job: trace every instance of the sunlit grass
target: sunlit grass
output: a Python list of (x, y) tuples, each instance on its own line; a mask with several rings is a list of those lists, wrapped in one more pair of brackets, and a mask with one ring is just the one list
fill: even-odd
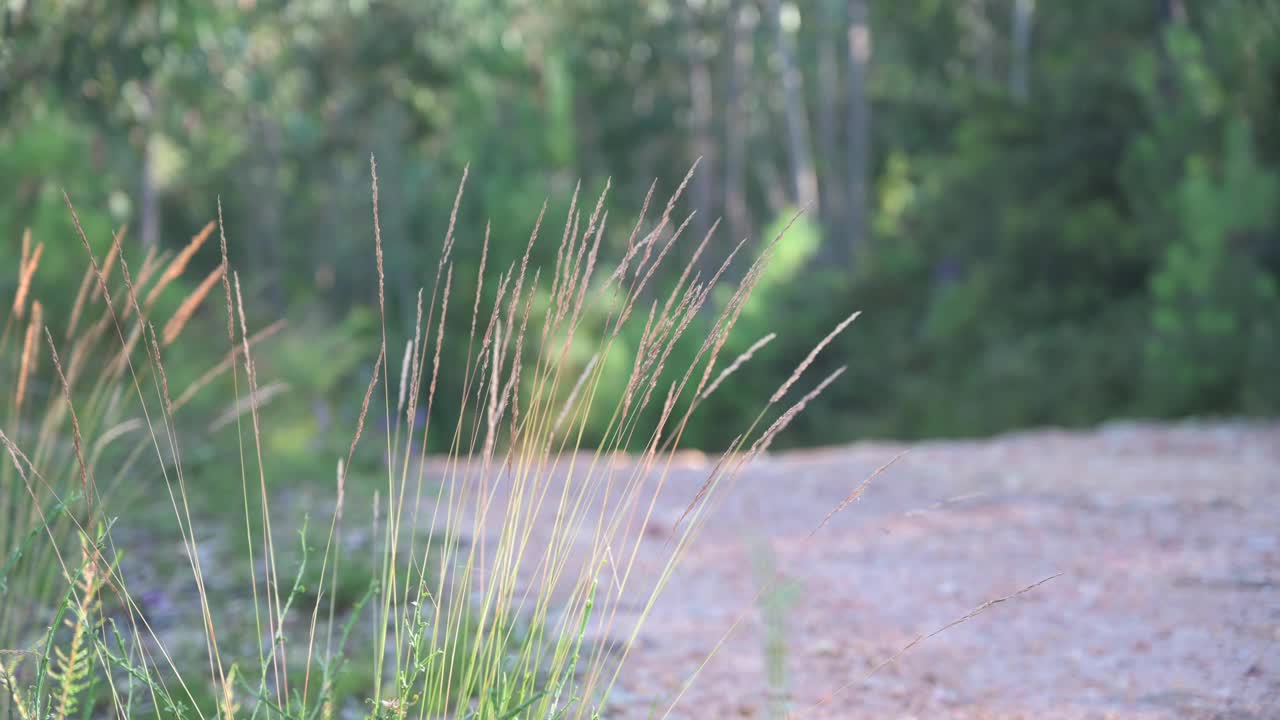
[[(276, 386), (258, 376), (253, 332), (238, 276), (221, 237), (222, 260), (156, 332), (152, 303), (218, 226), (210, 225), (174, 261), (151, 257), (133, 277), (117, 236), (105, 261), (93, 258), (80, 295), (100, 302), (101, 318), (86, 331), (69, 322), (66, 373), (60, 360), (40, 410), (23, 415), (24, 379), (32, 377), (30, 337), (42, 340), (51, 360), (59, 346), (36, 312), (12, 315), (0, 346), (0, 359), (15, 361), (19, 380), (3, 436), (11, 461), (0, 470), (0, 508), (8, 522), (0, 550), (22, 558), (0, 578), (12, 583), (0, 612), (23, 614), (23, 623), (0, 622), (0, 646), (30, 650), (0, 656), (9, 717), (241, 717), (593, 717), (603, 711), (643, 624), (722, 492), (841, 371), (816, 382), (797, 400), (787, 400), (818, 352), (854, 318), (838, 325), (750, 416), (700, 488), (669, 488), (667, 481), (683, 432), (702, 401), (767, 338), (736, 359), (722, 356), (732, 329), (779, 240), (772, 237), (754, 259), (745, 257), (743, 240), (715, 264), (704, 261), (712, 236), (684, 238), (689, 221), (672, 218), (683, 183), (654, 220), (648, 217), (652, 189), (620, 259), (607, 265), (601, 256), (608, 187), (591, 207), (574, 194), (552, 266), (532, 264), (545, 217), (534, 220), (525, 251), (503, 268), (484, 245), (472, 298), (454, 292), (454, 221), (466, 181), (464, 173), (434, 275), (420, 292), (412, 336), (395, 338), (387, 325), (376, 169), (373, 166), (373, 262), (378, 278), (379, 340), (347, 452), (333, 459), (332, 504), (307, 521), (272, 492), (261, 407)], [(172, 652), (135, 595), (130, 558), (116, 549), (112, 532), (140, 521), (127, 506), (97, 511), (143, 462), (154, 463), (191, 579), (182, 620), (199, 639), (195, 652)], [(233, 393), (220, 425), (235, 428), (235, 444), (214, 462), (217, 472), (236, 476), (234, 504), (245, 556), (218, 572), (237, 575), (238, 601), (209, 588), (208, 530), (194, 511), (183, 450), (191, 440), (176, 411), (217, 375)], [(166, 348), (219, 284), (225, 307), (226, 354), (205, 377), (172, 389), (165, 371)], [(640, 572), (636, 559), (659, 492), (686, 492), (689, 501), (656, 572)], [(362, 440), (386, 460), (367, 512), (359, 513), (368, 545), (354, 558), (345, 540), (352, 530), (350, 470)], [(449, 313), (470, 313), (464, 365), (452, 368), (440, 362)], [(137, 446), (102, 479), (94, 454), (127, 434)], [(446, 373), (461, 390), (456, 415), (441, 423), (432, 411)], [(678, 240), (693, 245), (688, 262), (660, 292), (656, 279)], [(740, 283), (716, 308), (711, 293), (735, 262)], [(87, 348), (109, 344), (96, 378), (85, 379)], [(593, 448), (582, 447), (588, 424), (605, 409), (606, 424)], [(424, 453), (443, 438), (449, 452), (436, 459)], [(638, 621), (621, 622), (623, 607), (640, 608)], [(34, 272), (39, 250), (20, 267), (23, 278)], [(606, 368), (631, 367), (620, 385)]]

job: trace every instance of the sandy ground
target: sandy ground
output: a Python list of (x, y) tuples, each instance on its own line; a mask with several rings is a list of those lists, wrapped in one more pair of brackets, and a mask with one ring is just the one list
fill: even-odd
[[(723, 498), (642, 629), (613, 695), (612, 717), (662, 717), (683, 685), (738, 617), (742, 619), (669, 714), (671, 718), (776, 717), (780, 707), (805, 718), (1280, 718), (1280, 423), (1158, 426), (1117, 423), (1092, 432), (1039, 431), (985, 441), (907, 445), (868, 444), (770, 456), (756, 461)], [(713, 462), (683, 455), (644, 532), (636, 567), (652, 570), (669, 551), (671, 530)], [(873, 669), (919, 635), (935, 631), (983, 604), (1060, 572), (1061, 576), (932, 637), (875, 673)], [(906, 449), (907, 454), (871, 484), (857, 502), (835, 516), (810, 540), (810, 533), (863, 479)], [(782, 578), (758, 599), (771, 559)], [(782, 682), (768, 682), (768, 657), (781, 662)], [(617, 631), (638, 608), (623, 608), (614, 627)], [(763, 608), (772, 602), (784, 608), (771, 622)], [(766, 651), (769, 636), (786, 638)]]

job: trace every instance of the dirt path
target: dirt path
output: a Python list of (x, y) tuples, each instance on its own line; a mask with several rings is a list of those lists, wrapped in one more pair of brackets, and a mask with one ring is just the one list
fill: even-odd
[[(1087, 433), (1035, 432), (980, 442), (918, 444), (807, 543), (809, 533), (860, 481), (908, 447), (866, 444), (763, 458), (748, 470), (708, 523), (645, 625), (614, 696), (619, 717), (661, 717), (669, 701), (745, 608), (750, 610), (669, 716), (673, 718), (771, 717), (771, 703), (784, 703), (800, 718), (1280, 718), (1280, 423), (1261, 425), (1111, 426)], [(640, 550), (640, 565), (659, 556), (673, 525), (710, 465), (695, 457), (686, 459), (661, 497)], [(1062, 576), (930, 639), (868, 678), (868, 672), (918, 635), (938, 629), (980, 605), (1058, 572)], [(753, 604), (770, 559), (781, 572), (785, 586)], [(769, 657), (783, 668), (783, 681), (769, 691)], [(782, 603), (781, 620), (769, 621), (768, 602)], [(769, 636), (786, 639), (765, 650)]]

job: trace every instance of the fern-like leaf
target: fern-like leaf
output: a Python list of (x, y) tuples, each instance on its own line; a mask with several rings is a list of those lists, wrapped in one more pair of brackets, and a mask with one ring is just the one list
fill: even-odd
[(97, 627), (96, 616), (99, 605), (100, 575), (98, 571), (98, 551), (82, 535), (81, 547), (84, 566), (77, 583), (79, 597), (73, 607), (72, 613), (63, 620), (71, 631), (67, 649), (55, 648), (55, 663), (48, 676), (56, 683), (55, 719), (65, 720), (74, 714), (79, 705), (80, 697), (89, 686), (92, 669), (92, 654), (90, 650)]
[[(31, 716), (27, 706), (27, 700), (17, 686), (16, 673), (16, 666), (22, 658), (22, 653), (14, 653), (14, 660), (8, 665), (0, 661), (0, 688), (4, 689), (17, 713), (17, 717), (21, 720), (30, 720)], [(0, 655), (0, 660), (4, 657)]]

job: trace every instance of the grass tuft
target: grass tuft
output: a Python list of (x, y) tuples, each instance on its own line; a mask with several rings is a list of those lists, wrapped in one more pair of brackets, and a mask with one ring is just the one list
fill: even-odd
[[(370, 163), (378, 318), (377, 344), (349, 444), (318, 513), (319, 536), (268, 477), (272, 465), (263, 404), (288, 392), (288, 379), (260, 382), (256, 355), (282, 322), (254, 332), (238, 273), (229, 258), (221, 210), (177, 255), (148, 254), (134, 277), (119, 231), (101, 263), (66, 201), (90, 260), (64, 329), (66, 370), (36, 301), (16, 361), (0, 339), (0, 367), (18, 380), (2, 437), (13, 463), (0, 470), (0, 558), (9, 558), (0, 577), (0, 647), (29, 647), (41, 661), (28, 665), (0, 656), (0, 682), (17, 717), (337, 718), (577, 718), (602, 716), (643, 624), (715, 507), (715, 499), (844, 369), (833, 372), (784, 409), (782, 404), (827, 344), (857, 316), (839, 324), (768, 398), (693, 494), (656, 570), (636, 562), (660, 493), (689, 491), (667, 482), (681, 439), (699, 405), (774, 335), (767, 335), (726, 365), (722, 353), (782, 234), (751, 261), (742, 261), (745, 240), (710, 265), (714, 225), (690, 253), (672, 253), (693, 219), (675, 213), (693, 168), (655, 219), (647, 219), (653, 188), (616, 264), (608, 262), (608, 184), (590, 205), (575, 187), (552, 265), (540, 265), (545, 203), (521, 255), (502, 264), (483, 243), (466, 343), (461, 366), (441, 361), (454, 285), (455, 223), (469, 173), (463, 172), (432, 282), (419, 289), (413, 330), (398, 338), (387, 317), (376, 163)], [(114, 529), (136, 523), (121, 483), (149, 475), (160, 481), (143, 492), (163, 499), (188, 577), (179, 624), (189, 628), (183, 648), (131, 580), (149, 571), (117, 547)], [(246, 556), (237, 560), (235, 586), (207, 574), (210, 548), (226, 542), (193, 503), (188, 456), (197, 430), (234, 435), (203, 472), (238, 477), (237, 522)], [(226, 354), (197, 378), (170, 377), (165, 363), (218, 284), (223, 285)], [(221, 258), (167, 318), (157, 318), (160, 294), (180, 280), (217, 225)], [(58, 377), (57, 390), (28, 398), (41, 331), (45, 331)], [(43, 246), (26, 239), (10, 326), (20, 319)], [(68, 628), (33, 638), (12, 628), (47, 627), (63, 617)], [(436, 413), (442, 387), (459, 388), (447, 418)], [(712, 293), (728, 273), (742, 278), (720, 303)], [(405, 344), (395, 388), (388, 349)], [(380, 459), (376, 481), (365, 475), (370, 455)], [(692, 259), (674, 272), (664, 265), (681, 254)], [(444, 444), (448, 452), (428, 459), (425, 448)], [(210, 387), (225, 390), (211, 403), (200, 398)]]

